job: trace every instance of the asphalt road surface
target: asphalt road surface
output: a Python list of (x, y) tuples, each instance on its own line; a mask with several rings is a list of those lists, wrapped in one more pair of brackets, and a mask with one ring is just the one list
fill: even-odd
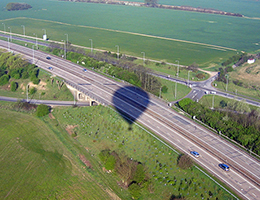
[[(105, 105), (115, 105), (117, 109), (122, 111), (151, 130), (156, 134), (180, 150), (185, 153), (190, 154), (190, 151), (194, 150), (200, 153), (201, 157), (196, 159), (192, 157), (196, 162), (208, 171), (221, 180), (234, 190), (238, 195), (244, 199), (250, 199), (255, 200), (260, 199), (260, 165), (259, 160), (257, 160), (250, 155), (226, 141), (217, 135), (198, 125), (191, 120), (176, 112), (169, 108), (166, 103), (155, 97), (149, 94), (148, 97), (143, 96), (137, 88), (128, 89), (128, 84), (111, 80), (90, 70), (84, 73), (82, 67), (58, 57), (52, 56), (39, 51), (34, 51), (35, 63), (37, 66), (64, 79), (81, 91)], [(10, 44), (10, 48), (16, 53), (23, 54), (25, 58), (32, 61), (32, 50), (18, 45)], [(232, 168), (228, 173), (223, 170), (217, 165), (224, 162)], [(0, 46), (7, 48), (7, 41), (0, 41)], [(45, 59), (48, 55), (52, 58), (49, 60)], [(120, 95), (113, 95), (118, 91), (120, 91)], [(48, 70), (50, 66), (54, 70)]]

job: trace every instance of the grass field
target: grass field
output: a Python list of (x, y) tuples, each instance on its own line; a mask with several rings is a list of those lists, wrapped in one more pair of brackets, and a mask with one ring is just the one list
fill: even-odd
[(85, 155), (84, 149), (77, 148), (70, 138), (67, 138), (60, 133), (60, 137), (65, 141), (70, 144), (70, 149), (62, 143), (55, 133), (42, 121), (30, 115), (0, 109), (0, 122), (1, 130), (0, 157), (1, 161), (0, 170), (0, 181), (5, 184), (1, 184), (0, 199), (110, 199), (111, 197), (99, 183), (89, 175), (77, 156), (71, 153)]
[[(150, 135), (141, 128), (135, 125), (133, 125), (131, 130), (129, 130), (129, 124), (121, 118), (119, 114), (105, 107), (99, 106), (94, 107), (82, 108), (56, 108), (53, 113), (63, 128), (72, 127), (71, 131), (75, 133), (77, 141), (92, 154), (94, 158), (98, 159), (98, 153), (102, 150), (107, 149), (114, 150), (118, 152), (125, 152), (126, 155), (146, 165), (154, 186), (153, 193), (146, 192), (142, 194), (141, 199), (169, 199), (172, 194), (176, 196), (180, 195), (187, 197), (187, 199), (194, 199), (209, 198), (209, 190), (213, 193), (213, 198), (217, 197), (220, 199), (233, 199), (229, 195), (195, 168), (191, 170), (182, 170), (176, 165), (178, 154), (172, 149), (168, 147)], [(171, 180), (176, 180), (176, 184), (172, 185), (168, 183)]]

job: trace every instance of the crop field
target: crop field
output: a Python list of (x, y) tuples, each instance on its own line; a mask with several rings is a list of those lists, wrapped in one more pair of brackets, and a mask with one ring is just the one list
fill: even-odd
[(110, 199), (110, 195), (106, 192), (98, 182), (89, 175), (80, 160), (76, 156), (72, 155), (71, 151), (78, 153), (78, 149), (72, 146), (70, 151), (64, 146), (52, 130), (42, 121), (30, 115), (0, 109), (0, 125), (1, 129), (0, 158), (1, 162), (0, 169), (0, 178), (1, 182), (0, 199)]
[(177, 166), (177, 160), (178, 154), (176, 151), (160, 141), (140, 127), (134, 124), (131, 125), (132, 129), (129, 129), (130, 124), (123, 120), (119, 114), (108, 108), (101, 106), (95, 106), (97, 107), (74, 108), (58, 108), (54, 110), (53, 115), (58, 119), (61, 126), (65, 129), (69, 129), (73, 136), (85, 149), (92, 154), (94, 158), (99, 159), (98, 156), (101, 150), (108, 149), (112, 151), (123, 152), (129, 157), (142, 163), (147, 167), (147, 171), (150, 175), (153, 185), (152, 193), (148, 192), (148, 191), (142, 195), (141, 199), (170, 199), (171, 195), (181, 195), (190, 199), (212, 198), (211, 197), (221, 199), (232, 199), (233, 197), (221, 188), (197, 169), (198, 168), (192, 167), (191, 169), (183, 170)]
[[(120, 45), (120, 53), (123, 53), (141, 57), (141, 52), (145, 52), (147, 58), (172, 62), (178, 59), (182, 65), (189, 65), (195, 62), (202, 67), (207, 67), (211, 64), (217, 65), (223, 60), (233, 55), (238, 51), (255, 51), (259, 48), (258, 44), (259, 40), (258, 33), (260, 20), (214, 15), (199, 13), (148, 8), (142, 8), (126, 6), (80, 3), (53, 1), (27, 0), (26, 2), (33, 6), (32, 10), (14, 12), (0, 11), (1, 23), (6, 24), (6, 31), (9, 31), (8, 26), (15, 33), (23, 34), (22, 24), (26, 27), (26, 34), (31, 36), (35, 33), (40, 37), (43, 33), (43, 29), (47, 29), (47, 34), (51, 40), (61, 41), (66, 39), (65, 33), (69, 35), (69, 41), (75, 44), (89, 47), (90, 43), (89, 38), (93, 40), (94, 48), (116, 51), (115, 45)], [(4, 7), (8, 1), (4, 0), (0, 4)], [(251, 37), (244, 37), (249, 34)], [(4, 30), (3, 24), (1, 30)]]

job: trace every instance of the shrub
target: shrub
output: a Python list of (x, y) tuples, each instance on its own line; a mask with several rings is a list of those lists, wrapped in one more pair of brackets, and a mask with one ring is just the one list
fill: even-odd
[(31, 95), (36, 93), (37, 89), (34, 87), (30, 89), (29, 94), (31, 94)]
[(39, 78), (35, 78), (32, 80), (33, 84), (39, 84), (40, 80)]
[(14, 90), (15, 92), (18, 86), (17, 82), (12, 81), (10, 85), (10, 90), (14, 92)]
[(193, 163), (190, 157), (186, 154), (181, 154), (178, 158), (178, 166), (183, 169), (187, 169), (193, 166)]
[(114, 156), (112, 155), (110, 155), (107, 159), (105, 164), (105, 168), (108, 170), (113, 170), (115, 167), (116, 160)]
[(132, 183), (129, 187), (130, 188), (128, 188), (133, 198), (134, 199), (138, 199), (141, 195), (141, 189), (136, 183)]
[(45, 116), (45, 115), (49, 114), (49, 107), (47, 105), (41, 104), (37, 106), (36, 115), (39, 117)]
[(0, 85), (4, 85), (8, 83), (9, 79), (9, 75), (4, 75), (0, 77)]
[(168, 87), (164, 85), (161, 90), (163, 93), (167, 93), (168, 89)]
[(201, 73), (200, 73), (195, 76), (199, 79), (204, 79), (205, 78), (205, 74)]

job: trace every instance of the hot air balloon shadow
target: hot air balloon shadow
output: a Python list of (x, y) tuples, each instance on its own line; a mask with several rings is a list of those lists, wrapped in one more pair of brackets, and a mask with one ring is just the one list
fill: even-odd
[(131, 86), (124, 86), (126, 87), (122, 87), (115, 92), (112, 99), (113, 105), (122, 117), (129, 125), (129, 130), (133, 129), (132, 128), (132, 125), (140, 116), (147, 108), (150, 102), (150, 99), (148, 93), (139, 88), (138, 88)]

